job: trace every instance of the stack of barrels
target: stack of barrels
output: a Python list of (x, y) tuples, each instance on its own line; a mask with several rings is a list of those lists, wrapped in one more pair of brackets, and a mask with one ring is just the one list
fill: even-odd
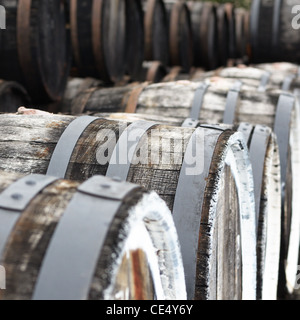
[[(300, 187), (300, 68), (297, 61), (271, 63), (257, 57), (263, 57), (253, 42), (253, 34), (268, 6), (264, 1), (253, 1), (251, 12), (228, 3), (218, 5), (214, 2), (161, 0), (92, 0), (76, 1), (0, 0), (6, 11), (7, 30), (1, 30), (0, 67), (0, 108), (0, 286), (0, 299), (5, 300), (154, 300), (259, 300), (292, 298), (297, 291), (300, 226), (300, 200), (297, 196)], [(288, 9), (283, 5), (275, 10), (283, 20)]]

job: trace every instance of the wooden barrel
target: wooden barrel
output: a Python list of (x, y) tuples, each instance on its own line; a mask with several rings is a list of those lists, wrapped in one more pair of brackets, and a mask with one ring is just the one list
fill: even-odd
[[(227, 68), (222, 69), (215, 72), (214, 74), (224, 78), (228, 78), (242, 81), (246, 85), (253, 90), (262, 92), (276, 89), (285, 91), (297, 94), (300, 88), (300, 78), (298, 73), (300, 69), (296, 65), (285, 63), (276, 63), (272, 64), (263, 64), (255, 65), (248, 67), (241, 65), (237, 67)], [(196, 79), (202, 80), (206, 77), (211, 77), (212, 73), (202, 74), (202, 79), (200, 76)]]
[(298, 193), (299, 183), (299, 123), (298, 106), (294, 95), (287, 94), (282, 91), (259, 92), (238, 83), (234, 79), (212, 78), (207, 84), (184, 81), (169, 83), (154, 84), (144, 88), (138, 100), (136, 109), (138, 113), (155, 114), (164, 117), (173, 116), (183, 119), (190, 117), (211, 123), (246, 122), (265, 125), (273, 129), (278, 138), (280, 153), (282, 192), (283, 196), (282, 241), (284, 242), (282, 250), (284, 258), (280, 260), (286, 262), (285, 274), (289, 280), (283, 282), (288, 286), (290, 292), (294, 289), (292, 283), (295, 283), (299, 242), (299, 224), (297, 212), (299, 212), (299, 201), (295, 195)]
[(229, 22), (228, 17), (222, 5), (217, 5), (217, 12), (218, 34), (218, 47), (219, 65), (222, 66), (226, 66), (228, 62), (229, 58), (229, 36), (230, 38)]
[(6, 80), (17, 81), (25, 87), (34, 102), (41, 103), (60, 100), (65, 88), (71, 59), (68, 32), (65, 26), (65, 9), (63, 1), (49, 1), (43, 2), (36, 0), (21, 0), (15, 1), (1, 0), (0, 4), (4, 6), (6, 10), (7, 27), (1, 38), (0, 57), (0, 77)]
[(276, 83), (282, 90), (288, 91), (293, 93), (300, 98), (300, 65), (284, 62), (277, 62), (275, 63), (267, 63), (254, 65), (254, 67), (261, 69), (270, 74), (272, 78), (278, 79)]
[[(1, 230), (0, 253), (1, 265), (6, 269), (6, 290), (0, 290), (0, 300), (123, 300), (186, 299), (186, 293), (182, 259), (175, 226), (170, 212), (165, 203), (153, 192), (148, 192), (140, 186), (101, 176), (95, 176), (83, 183), (37, 174), (21, 176), (12, 173), (0, 172), (0, 212)], [(137, 244), (136, 238), (144, 239)]]
[[(165, 201), (172, 212), (178, 235), (182, 253), (188, 299), (256, 299), (256, 246), (255, 215), (252, 172), (247, 150), (242, 134), (219, 126), (202, 126), (198, 128), (173, 127), (146, 121), (132, 123), (93, 117), (75, 117), (55, 115), (35, 116), (2, 115), (0, 119), (0, 127), (7, 136), (1, 135), (0, 147), (5, 145), (5, 159), (0, 161), (0, 168), (6, 171), (37, 172), (55, 176), (64, 176), (73, 180), (83, 180), (97, 174), (120, 178), (143, 186), (148, 190), (154, 191)], [(14, 139), (20, 141), (20, 137), (25, 137), (17, 146)], [(229, 224), (232, 232), (227, 233)], [(39, 135), (38, 141), (36, 133), (38, 129)]]
[(126, 5), (125, 1), (114, 0), (108, 1), (86, 0), (82, 1), (70, 0), (70, 15), (71, 26), (72, 48), (74, 63), (77, 70), (77, 76), (98, 78), (106, 82), (117, 82), (123, 79), (126, 69), (127, 58), (126, 51), (126, 34), (127, 30), (126, 17)]
[(31, 104), (31, 100), (27, 92), (23, 86), (17, 82), (0, 80), (0, 112), (4, 113), (17, 112), (18, 108), (22, 106), (28, 106)]
[(164, 0), (165, 6), (167, 10), (169, 25), (169, 43), (170, 65), (173, 66), (180, 66), (187, 72), (190, 70), (194, 63), (193, 58), (193, 39), (191, 19), (189, 10), (187, 4), (183, 1), (168, 0)]
[(217, 17), (216, 8), (214, 4), (209, 2), (195, 2), (189, 1), (188, 4), (191, 14), (191, 19), (193, 35), (194, 66), (199, 67), (203, 67), (209, 70), (215, 69), (218, 65), (218, 34)]
[(228, 23), (229, 29), (229, 58), (232, 59), (236, 59), (237, 55), (236, 40), (236, 25), (235, 8), (234, 4), (228, 2), (221, 5), (219, 6), (222, 7), (218, 10), (223, 10), (227, 16)]
[(300, 24), (298, 16), (299, 1), (295, 0), (275, 0), (271, 1), (265, 0), (252, 0), (251, 15), (251, 45), (252, 49), (251, 60), (253, 63), (272, 62), (285, 61), (299, 63), (300, 61), (300, 41), (299, 26)]
[(163, 65), (167, 66), (169, 63), (169, 45), (168, 47), (169, 39), (169, 28), (166, 9), (163, 0), (144, 0), (144, 28), (145, 38), (144, 42), (145, 46), (145, 61), (160, 61)]
[[(126, 3), (126, 56), (126, 72), (132, 80), (139, 80), (139, 77), (144, 59), (144, 16), (142, 6), (140, 0), (127, 0)], [(118, 52), (115, 53), (117, 60)], [(116, 23), (115, 21), (112, 23)]]
[[(254, 189), (256, 210), (257, 236), (257, 299), (270, 300), (276, 300), (279, 275), (280, 242), (281, 224), (281, 202), (280, 163), (278, 145), (276, 137), (270, 128), (260, 125), (252, 125), (248, 123), (242, 123), (237, 126), (232, 126), (232, 130), (238, 130), (243, 134), (249, 150), (254, 176)], [(174, 117), (172, 118), (141, 114), (111, 113), (113, 114), (97, 114), (97, 116), (112, 119), (120, 119), (132, 122), (141, 120), (154, 121), (170, 125), (178, 126), (182, 126), (182, 120)]]
[(238, 59), (243, 62), (247, 62), (247, 55), (248, 35), (249, 30), (248, 25), (248, 21), (247, 12), (245, 9), (241, 8), (237, 8), (235, 12), (236, 22), (236, 43), (237, 59)]

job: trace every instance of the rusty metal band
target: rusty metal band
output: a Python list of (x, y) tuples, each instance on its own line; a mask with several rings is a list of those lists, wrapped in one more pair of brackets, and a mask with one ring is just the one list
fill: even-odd
[[(133, 151), (130, 156), (129, 151), (137, 147), (138, 143), (147, 132), (148, 130), (157, 125), (157, 123), (141, 120), (143, 121), (137, 121), (128, 126), (121, 135), (116, 145), (112, 154), (110, 162), (105, 176), (112, 178), (118, 178), (124, 181), (126, 181), (129, 173), (130, 167), (133, 161), (132, 161), (135, 154)], [(132, 134), (136, 134), (133, 139), (131, 136)]]
[(192, 104), (190, 113), (189, 118), (194, 119), (199, 119), (200, 114), (206, 92), (209, 87), (209, 84), (203, 83), (201, 83), (199, 87), (196, 90), (194, 95), (194, 99)]
[(294, 106), (296, 99), (294, 95), (290, 94), (281, 94), (278, 101), (275, 119), (274, 128), (273, 127), (274, 132), (277, 136), (277, 140), (279, 148), (280, 155), (281, 171), (281, 180), (283, 192), (282, 191), (283, 198), (286, 192), (284, 192), (287, 176), (288, 156), (289, 152), (290, 140), (290, 128)]
[(241, 81), (236, 81), (232, 89), (230, 89), (227, 96), (224, 114), (223, 119), (223, 123), (226, 124), (233, 124), (235, 119), (236, 110), (238, 103), (239, 98), (241, 89), (243, 84)]
[(126, 105), (125, 109), (125, 113), (135, 113), (137, 108), (138, 104), (139, 97), (142, 92), (149, 84), (150, 83), (146, 82), (135, 88), (131, 91), (128, 99)]
[(278, 45), (279, 37), (280, 19), (282, 0), (274, 0), (273, 11), (272, 30), (272, 43), (273, 49), (277, 49)]
[(80, 102), (81, 103), (74, 103), (73, 101), (72, 108), (72, 115), (76, 115), (81, 114), (83, 113), (89, 100), (94, 92), (99, 88), (97, 87), (93, 87), (95, 88), (90, 88), (85, 90), (82, 94), (83, 94), (83, 97), (81, 97)]
[(179, 32), (179, 25), (181, 8), (183, 4), (180, 2), (176, 2), (172, 7), (171, 13), (170, 24), (170, 36), (169, 43), (170, 53), (170, 57), (172, 65), (180, 65), (179, 48), (178, 42)]
[[(204, 138), (200, 128), (197, 128), (192, 135), (188, 144), (184, 157), (177, 186), (173, 208), (173, 218), (176, 227), (181, 248), (185, 275), (188, 300), (194, 299), (196, 279), (197, 256), (202, 207), (206, 185), (203, 181), (209, 176), (209, 171), (216, 144), (220, 136), (224, 130), (215, 130), (214, 142)], [(187, 170), (191, 165), (190, 160), (195, 152), (195, 150), (200, 150), (204, 157), (202, 164), (203, 168), (199, 174), (187, 174)]]
[(105, 64), (102, 39), (102, 35), (103, 31), (102, 27), (103, 13), (103, 7), (104, 3), (103, 0), (93, 0), (92, 9), (92, 37), (93, 53), (96, 65), (96, 67), (100, 75), (106, 78), (108, 78), (107, 71)]
[(10, 235), (15, 225), (22, 213), (37, 194), (39, 193), (46, 187), (58, 179), (53, 177), (35, 174), (33, 174), (22, 178), (13, 183), (6, 189), (0, 194), (0, 259), (1, 259), (5, 246)]
[(60, 178), (65, 178), (65, 177), (70, 160), (77, 143), (82, 134), (91, 123), (100, 118), (97, 117), (83, 116), (76, 119), (70, 123), (61, 136), (56, 146), (51, 158), (47, 171), (47, 175), (54, 176)]
[(160, 67), (162, 67), (162, 66), (161, 62), (157, 61), (153, 61), (150, 66), (150, 67), (147, 72), (146, 77), (146, 81), (149, 82), (153, 82), (155, 81), (155, 77)]
[(100, 176), (95, 176), (79, 186), (57, 226), (45, 255), (40, 271), (33, 295), (33, 300), (84, 300), (88, 299), (88, 295), (99, 257), (109, 231), (110, 226), (121, 205), (124, 198), (132, 191), (139, 187), (130, 183), (116, 181)]
[(31, 15), (31, 8), (32, 0), (18, 0), (17, 15), (17, 43), (18, 57), (22, 72), (23, 76), (29, 86), (35, 79), (32, 75), (33, 65), (31, 49), (31, 29), (30, 25)]
[(258, 88), (258, 92), (264, 92), (266, 91), (266, 87), (270, 79), (271, 75), (271, 73), (269, 72), (265, 72), (262, 77), (261, 80), (260, 84)]
[(168, 74), (164, 77), (163, 82), (175, 81), (177, 76), (181, 72), (182, 68), (178, 66), (176, 66), (171, 68), (169, 74)]
[(153, 60), (153, 19), (155, 11), (155, 9), (157, 1), (155, 0), (148, 0), (147, 2), (145, 15), (144, 18), (144, 23), (145, 37), (144, 35), (145, 41), (145, 59), (150, 61)]
[(77, 17), (78, 7), (77, 2), (78, 4), (78, 0), (70, 0), (70, 13), (71, 33), (71, 38), (73, 54), (75, 62), (79, 69), (82, 69), (82, 66), (80, 56), (79, 42), (78, 35), (78, 21)]

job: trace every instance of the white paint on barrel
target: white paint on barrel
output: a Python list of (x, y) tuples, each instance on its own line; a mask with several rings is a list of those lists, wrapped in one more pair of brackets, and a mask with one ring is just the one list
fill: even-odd
[(300, 193), (300, 125), (299, 120), (300, 114), (299, 110), (300, 108), (298, 99), (296, 99), (295, 110), (292, 119), (291, 127), (290, 144), (292, 146), (291, 151), (291, 161), (293, 176), (293, 182), (292, 189), (293, 193), (292, 212), (291, 228), (290, 233), (289, 246), (286, 267), (287, 288), (291, 294), (295, 287), (296, 281), (299, 251), (300, 233), (300, 197), (298, 196)]
[(237, 186), (237, 190), (240, 199), (239, 206), (241, 218), (241, 238), (242, 260), (242, 268), (243, 294), (242, 296), (243, 300), (256, 300), (256, 277), (257, 271), (256, 248), (256, 228), (255, 207), (254, 188), (252, 168), (248, 152), (244, 151), (248, 149), (246, 143), (244, 140), (242, 133), (238, 132), (230, 137), (228, 144), (230, 148), (226, 156), (225, 163), (230, 167)]
[[(267, 171), (265, 174), (268, 181), (268, 190), (266, 190), (267, 204), (267, 218), (266, 216), (267, 227), (265, 259), (265, 265), (263, 273), (262, 300), (276, 300), (277, 298), (278, 275), (279, 271), (280, 248), (281, 230), (281, 207), (280, 170), (277, 169), (280, 164), (279, 153), (276, 137), (274, 133), (272, 135), (273, 145), (270, 149), (270, 154), (268, 154), (266, 158), (265, 169)], [(278, 150), (275, 152), (274, 148)]]
[[(129, 211), (129, 216), (126, 222), (126, 229), (125, 235), (131, 235), (119, 240), (118, 256), (114, 258), (115, 265), (112, 271), (112, 279), (116, 277), (123, 256), (128, 254), (132, 250), (141, 249), (146, 253), (154, 284), (155, 292), (157, 299), (172, 300), (187, 300), (183, 265), (179, 242), (177, 233), (171, 213), (166, 204), (154, 191), (145, 195), (140, 202)], [(104, 295), (105, 299), (112, 299), (113, 285), (105, 290)]]

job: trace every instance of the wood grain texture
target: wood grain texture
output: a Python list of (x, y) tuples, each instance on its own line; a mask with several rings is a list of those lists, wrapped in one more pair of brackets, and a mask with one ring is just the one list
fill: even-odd
[[(207, 178), (203, 181), (205, 193), (199, 194), (199, 198), (206, 199), (205, 205), (199, 210), (208, 210), (212, 217), (212, 225), (218, 224), (216, 216), (216, 205), (217, 201), (229, 203), (236, 202), (240, 205), (238, 213), (234, 210), (232, 219), (242, 219), (241, 226), (247, 239), (253, 237), (254, 220), (251, 193), (251, 173), (245, 148), (239, 143), (241, 136), (225, 128), (223, 133), (212, 128), (202, 129), (208, 142), (218, 131), (220, 136), (217, 145), (211, 145), (214, 155)], [(15, 171), (23, 173), (36, 172), (45, 173), (55, 146), (60, 136), (74, 117), (54, 115), (44, 116), (29, 116), (1, 115), (0, 120), (3, 124), (0, 129), (7, 134), (2, 136), (0, 143), (1, 152), (5, 155), (0, 168), (6, 171)], [(147, 190), (155, 191), (166, 203), (168, 207), (172, 212), (180, 172), (184, 154), (191, 136), (195, 129), (157, 125), (154, 130), (144, 135), (137, 146), (138, 151), (151, 140), (151, 146), (148, 150), (148, 158), (146, 162), (137, 161), (139, 157), (139, 152), (134, 155), (135, 164), (131, 164), (127, 181), (135, 183), (142, 186)], [(100, 165), (98, 161), (99, 153), (103, 152), (103, 146), (110, 140), (110, 146), (107, 154), (108, 160), (119, 135), (130, 123), (124, 121), (100, 119), (93, 122), (80, 137), (72, 155), (65, 178), (82, 181), (96, 174), (105, 175), (108, 163)], [(237, 298), (241, 296), (239, 282), (243, 282), (243, 297), (256, 295), (252, 280), (256, 273), (255, 242), (252, 238), (251, 242), (244, 241), (243, 256), (243, 274), (248, 274), (241, 279), (238, 275), (220, 285), (218, 290), (225, 291), (220, 297), (233, 297)], [(228, 162), (235, 172), (235, 178), (241, 173), (244, 180), (236, 186), (237, 191), (243, 189), (238, 195), (233, 187), (231, 192), (219, 185), (223, 175), (227, 176), (224, 159), (233, 152), (234, 156), (229, 158)], [(217, 288), (216, 276), (209, 272), (212, 262), (215, 258), (215, 254), (211, 254), (205, 265), (201, 264), (201, 269), (207, 276), (206, 281), (211, 282)], [(249, 197), (249, 207), (242, 206), (243, 196)], [(216, 293), (213, 289), (209, 289), (209, 293), (205, 297), (213, 298)], [(199, 237), (199, 243), (193, 245), (197, 246), (205, 240), (206, 233)], [(230, 248), (226, 246), (224, 256), (231, 255)], [(226, 231), (227, 221), (224, 228), (220, 227), (218, 234)], [(223, 273), (223, 267), (220, 263), (219, 275)], [(249, 221), (241, 217), (252, 217)], [(228, 205), (224, 209), (224, 215), (227, 211)], [(199, 251), (198, 257), (204, 254)], [(210, 180), (213, 185), (207, 185)], [(221, 200), (224, 196), (225, 200)]]
[[(164, 202), (154, 193), (147, 193), (145, 189), (138, 187), (135, 191), (124, 196), (111, 224), (107, 229), (104, 243), (100, 250), (96, 268), (90, 286), (89, 293), (86, 299), (134, 300), (151, 300), (155, 297), (162, 299), (185, 299), (185, 287), (181, 256), (177, 235), (171, 215)], [(80, 183), (75, 181), (58, 180), (45, 188), (34, 198), (20, 215), (6, 243), (5, 250), (0, 258), (1, 264), (6, 268), (6, 290), (0, 290), (0, 300), (30, 300), (34, 292), (43, 262), (49, 246), (62, 217), (75, 193)], [(1, 192), (23, 175), (1, 172), (0, 177), (0, 190)], [(143, 237), (143, 242), (139, 244), (134, 241), (138, 237)], [(164, 253), (159, 255), (156, 253), (164, 248)], [(61, 270), (57, 270), (58, 275)]]

